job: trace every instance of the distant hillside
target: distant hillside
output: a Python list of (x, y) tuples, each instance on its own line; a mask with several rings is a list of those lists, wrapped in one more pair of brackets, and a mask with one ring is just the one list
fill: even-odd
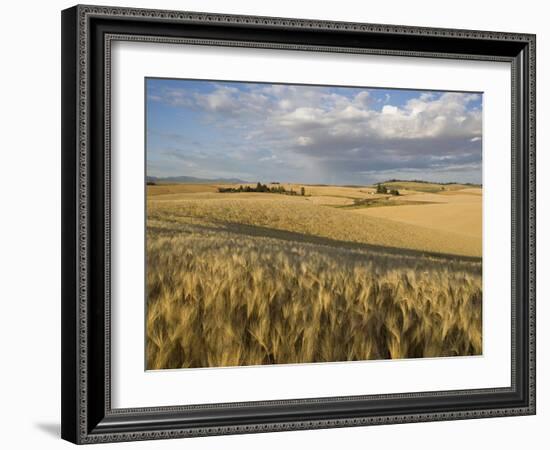
[(148, 176), (146, 178), (147, 183), (166, 184), (172, 183), (185, 184), (224, 184), (249, 183), (246, 181), (235, 178), (225, 178), (207, 179), (188, 176), (162, 177), (158, 177)]
[(481, 187), (481, 184), (471, 183), (462, 183), (453, 181), (451, 182), (437, 182), (414, 179), (412, 180), (396, 179), (390, 179), (379, 184), (394, 183), (420, 183), (425, 184), (444, 185), (442, 186), (449, 185), (459, 185), (473, 187)]
[(451, 182), (439, 183), (420, 180), (399, 180), (394, 179), (383, 182), (374, 184), (375, 187), (379, 183), (389, 189), (406, 190), (410, 190), (422, 192), (436, 192), (445, 190), (450, 191), (468, 188), (481, 188), (481, 184)]

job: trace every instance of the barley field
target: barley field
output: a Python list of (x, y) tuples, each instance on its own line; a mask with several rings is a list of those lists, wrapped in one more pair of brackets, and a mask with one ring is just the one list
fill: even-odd
[[(219, 193), (218, 188), (226, 185), (171, 185), (147, 186), (146, 290), (146, 369), (190, 368), (480, 355), (482, 345), (481, 190), (466, 185), (440, 186), (408, 182), (399, 199), (376, 194), (374, 187), (305, 186), (305, 196), (293, 196), (264, 193)], [(378, 199), (375, 208), (367, 201), (373, 198)]]

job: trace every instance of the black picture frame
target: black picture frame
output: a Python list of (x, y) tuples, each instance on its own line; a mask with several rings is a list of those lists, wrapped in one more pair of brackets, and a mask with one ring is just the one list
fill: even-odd
[[(535, 35), (525, 34), (245, 16), (78, 5), (62, 11), (62, 438), (78, 444), (121, 441), (414, 422), (535, 414)], [(109, 143), (110, 43), (117, 39), (177, 43), (183, 40), (203, 45), (217, 45), (304, 50), (497, 61), (508, 61), (512, 68), (512, 170), (511, 174), (512, 272), (512, 370), (510, 387), (467, 390), (268, 401), (248, 403), (120, 409), (111, 409), (110, 372), (110, 148)]]

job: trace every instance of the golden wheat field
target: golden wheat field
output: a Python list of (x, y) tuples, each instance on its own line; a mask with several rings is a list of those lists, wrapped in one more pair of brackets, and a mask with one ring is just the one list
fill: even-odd
[(428, 193), (409, 181), (400, 197), (377, 195), (372, 187), (305, 186), (305, 196), (254, 192), (220, 193), (217, 189), (228, 185), (160, 185), (147, 187), (147, 241), (146, 364), (148, 369), (189, 368), (478, 355), (482, 352), (481, 190), (467, 186), (454, 185), (447, 189), (431, 184)]
[[(416, 194), (408, 195), (403, 197), (404, 203), (398, 206), (392, 206), (384, 208), (368, 208), (357, 210), (357, 212), (373, 217), (393, 220), (412, 225), (425, 227), (433, 230), (456, 233), (457, 235), (473, 237), (481, 244), (482, 226), (482, 212), (481, 189), (472, 189), (466, 192), (457, 190), (436, 194)], [(409, 205), (405, 202), (414, 203)]]

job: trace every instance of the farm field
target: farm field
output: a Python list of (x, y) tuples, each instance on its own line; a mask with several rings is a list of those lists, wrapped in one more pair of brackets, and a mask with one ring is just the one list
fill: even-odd
[[(391, 206), (383, 208), (366, 208), (356, 211), (362, 214), (372, 217), (387, 219), (413, 225), (420, 226), (439, 231), (446, 231), (475, 238), (481, 245), (482, 225), (482, 204), (481, 189), (469, 189), (465, 191), (458, 190), (436, 194), (414, 194), (403, 196), (404, 203), (399, 206)], [(415, 203), (410, 205), (406, 205), (407, 201)]]
[[(376, 186), (338, 186), (267, 183), (268, 187), (299, 193), (304, 187), (304, 195), (285, 195), (269, 192), (237, 192), (240, 186), (253, 188), (256, 184), (158, 184), (147, 186), (147, 267), (146, 356), (148, 369), (230, 366), (475, 355), (482, 354), (481, 188), (471, 185), (406, 182), (388, 182), (386, 188), (399, 190), (400, 195), (378, 194)], [(219, 192), (230, 188), (236, 192)]]

